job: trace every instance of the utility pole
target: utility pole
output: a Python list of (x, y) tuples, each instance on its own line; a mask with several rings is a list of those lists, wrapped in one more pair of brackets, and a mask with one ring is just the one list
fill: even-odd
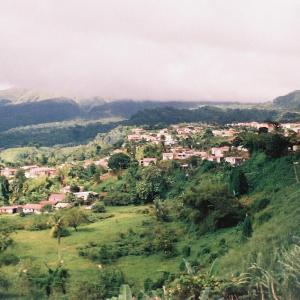
[(296, 165), (300, 164), (297, 162), (293, 162), (293, 167), (295, 175), (295, 176), (297, 183), (300, 183), (299, 178), (297, 172)]

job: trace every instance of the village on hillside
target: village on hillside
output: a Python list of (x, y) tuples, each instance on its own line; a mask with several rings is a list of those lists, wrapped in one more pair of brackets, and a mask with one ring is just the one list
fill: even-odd
[[(85, 159), (79, 162), (66, 163), (54, 166), (25, 165), (18, 167), (14, 167), (4, 166), (0, 172), (8, 181), (12, 181), (20, 169), (27, 179), (34, 179), (47, 177), (52, 178), (58, 175), (63, 168), (79, 164), (85, 169), (92, 165), (102, 170), (99, 176), (99, 181), (105, 181), (113, 171), (109, 166), (109, 160), (111, 156), (119, 153), (123, 153), (127, 155), (132, 159), (137, 161), (141, 167), (146, 167), (158, 164), (165, 161), (177, 161), (182, 169), (188, 168), (190, 161), (194, 158), (202, 161), (206, 160), (211, 162), (228, 164), (232, 166), (238, 166), (250, 157), (248, 151), (243, 145), (238, 144), (238, 135), (246, 130), (256, 132), (270, 132), (277, 131), (286, 136), (295, 136), (295, 141), (288, 151), (298, 151), (300, 148), (300, 123), (287, 123), (283, 124), (269, 123), (247, 122), (249, 123), (235, 123), (224, 126), (215, 126), (197, 123), (193, 124), (172, 125), (166, 128), (152, 130), (134, 127), (130, 128), (121, 146), (111, 148), (108, 155), (100, 155), (98, 160)], [(47, 198), (36, 202), (22, 204), (17, 201), (13, 204), (0, 207), (0, 214), (39, 214), (52, 210), (66, 209), (73, 206), (72, 202), (68, 200), (71, 194), (73, 199), (80, 201), (80, 205), (86, 209), (91, 209), (96, 201), (100, 201), (103, 195), (94, 191), (86, 190), (80, 186), (76, 191), (72, 191), (70, 185), (63, 183), (61, 189), (49, 194)], [(156, 155), (150, 155), (151, 151)]]

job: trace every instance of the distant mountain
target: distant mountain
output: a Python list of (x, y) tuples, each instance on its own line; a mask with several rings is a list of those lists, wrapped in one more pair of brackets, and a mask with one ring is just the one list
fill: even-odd
[[(200, 121), (221, 121), (223, 112), (218, 109), (208, 110), (206, 109), (198, 110), (206, 105), (216, 105), (222, 107), (230, 105), (241, 108), (241, 106), (238, 102), (202, 101), (195, 102), (189, 101), (162, 101), (148, 100), (139, 101), (127, 99), (113, 100), (109, 100), (99, 97), (82, 98), (76, 97), (67, 97), (57, 94), (24, 89), (14, 88), (0, 91), (0, 133), (10, 129), (24, 126), (66, 121), (78, 119), (96, 121), (102, 118), (113, 117), (120, 117), (124, 119), (129, 119), (133, 117), (134, 122), (141, 124), (143, 121), (148, 119), (147, 123), (179, 121), (199, 120)], [(266, 119), (269, 115), (268, 112), (264, 112)], [(152, 118), (151, 122), (148, 118)]]
[(273, 101), (273, 106), (277, 108), (285, 109), (290, 110), (300, 110), (300, 90), (296, 90), (296, 91), (290, 93), (286, 95), (277, 97)]
[(166, 102), (158, 101), (144, 101), (122, 100), (109, 101), (100, 97), (80, 98), (69, 98), (59, 95), (24, 89), (14, 88), (0, 91), (0, 132), (8, 130), (12, 128), (24, 126), (71, 120), (75, 119), (96, 120), (100, 118), (115, 117), (115, 116), (127, 119), (141, 110), (170, 106), (178, 108), (195, 108), (200, 105), (194, 102), (176, 101), (170, 101)]
[(55, 99), (61, 98), (65, 98), (65, 97), (59, 94), (44, 92), (34, 90), (19, 88), (9, 88), (11, 89), (0, 90), (0, 102), (1, 100), (5, 100), (10, 102), (13, 104), (17, 104), (27, 102), (32, 102), (41, 101), (54, 98)]
[(125, 118), (129, 118), (136, 113), (145, 109), (150, 109), (166, 107), (172, 107), (180, 109), (181, 108), (196, 108), (201, 104), (196, 102), (176, 101), (144, 101), (122, 100), (116, 100), (109, 102), (105, 102), (99, 105), (96, 105), (90, 108), (90, 110), (86, 113), (89, 118), (95, 119), (103, 117), (115, 116), (119, 116)]
[(3, 99), (0, 106), (0, 132), (11, 128), (22, 126), (45, 123), (61, 121), (74, 119), (80, 117), (81, 113), (79, 105), (71, 99), (61, 98), (55, 98), (53, 99), (43, 100), (35, 102), (24, 102), (12, 104), (11, 102), (3, 102)]

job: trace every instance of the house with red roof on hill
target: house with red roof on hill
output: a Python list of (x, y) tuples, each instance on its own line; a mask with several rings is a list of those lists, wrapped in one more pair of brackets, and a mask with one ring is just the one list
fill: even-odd
[(66, 196), (66, 194), (64, 193), (52, 193), (49, 197), (48, 201), (49, 201), (54, 205), (58, 203), (59, 202), (63, 202)]
[(17, 213), (22, 210), (22, 207), (18, 205), (13, 205), (11, 206), (4, 206), (0, 207), (0, 214), (13, 214)]

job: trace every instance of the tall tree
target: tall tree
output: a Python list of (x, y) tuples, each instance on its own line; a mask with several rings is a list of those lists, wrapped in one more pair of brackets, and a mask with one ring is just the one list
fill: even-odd
[(78, 226), (87, 221), (87, 217), (84, 211), (78, 208), (73, 208), (68, 210), (65, 216), (67, 224), (75, 229), (76, 232), (78, 227)]
[(9, 183), (6, 177), (4, 176), (0, 176), (0, 201), (2, 201), (6, 206), (9, 202), (9, 196), (10, 192), (9, 187)]
[(163, 192), (166, 187), (166, 183), (162, 172), (158, 167), (154, 166), (150, 166), (148, 167), (143, 169), (141, 173), (141, 179), (139, 183), (138, 181), (137, 188), (137, 193), (140, 199), (144, 202), (149, 202), (153, 201), (155, 197), (157, 197), (161, 196)]
[(12, 197), (13, 202), (17, 200), (17, 199), (21, 193), (25, 182), (26, 181), (25, 172), (23, 169), (18, 169), (15, 174), (14, 178), (11, 185)]
[(232, 192), (234, 196), (240, 196), (248, 192), (249, 187), (248, 184), (247, 179), (244, 173), (241, 169), (233, 169), (230, 175), (230, 184), (229, 184), (231, 192)]
[(128, 167), (130, 163), (130, 157), (124, 153), (118, 153), (114, 154), (109, 158), (108, 163), (109, 168), (110, 168), (113, 170), (117, 170), (124, 169), (128, 168)]
[(52, 225), (51, 234), (52, 237), (56, 237), (57, 238), (58, 246), (58, 259), (60, 262), (61, 257), (60, 246), (61, 242), (61, 238), (65, 229), (66, 229), (66, 223), (62, 215), (56, 214), (52, 216), (51, 221)]
[(253, 232), (252, 222), (251, 219), (248, 215), (249, 214), (247, 214), (242, 225), (242, 238), (247, 239), (251, 237)]

